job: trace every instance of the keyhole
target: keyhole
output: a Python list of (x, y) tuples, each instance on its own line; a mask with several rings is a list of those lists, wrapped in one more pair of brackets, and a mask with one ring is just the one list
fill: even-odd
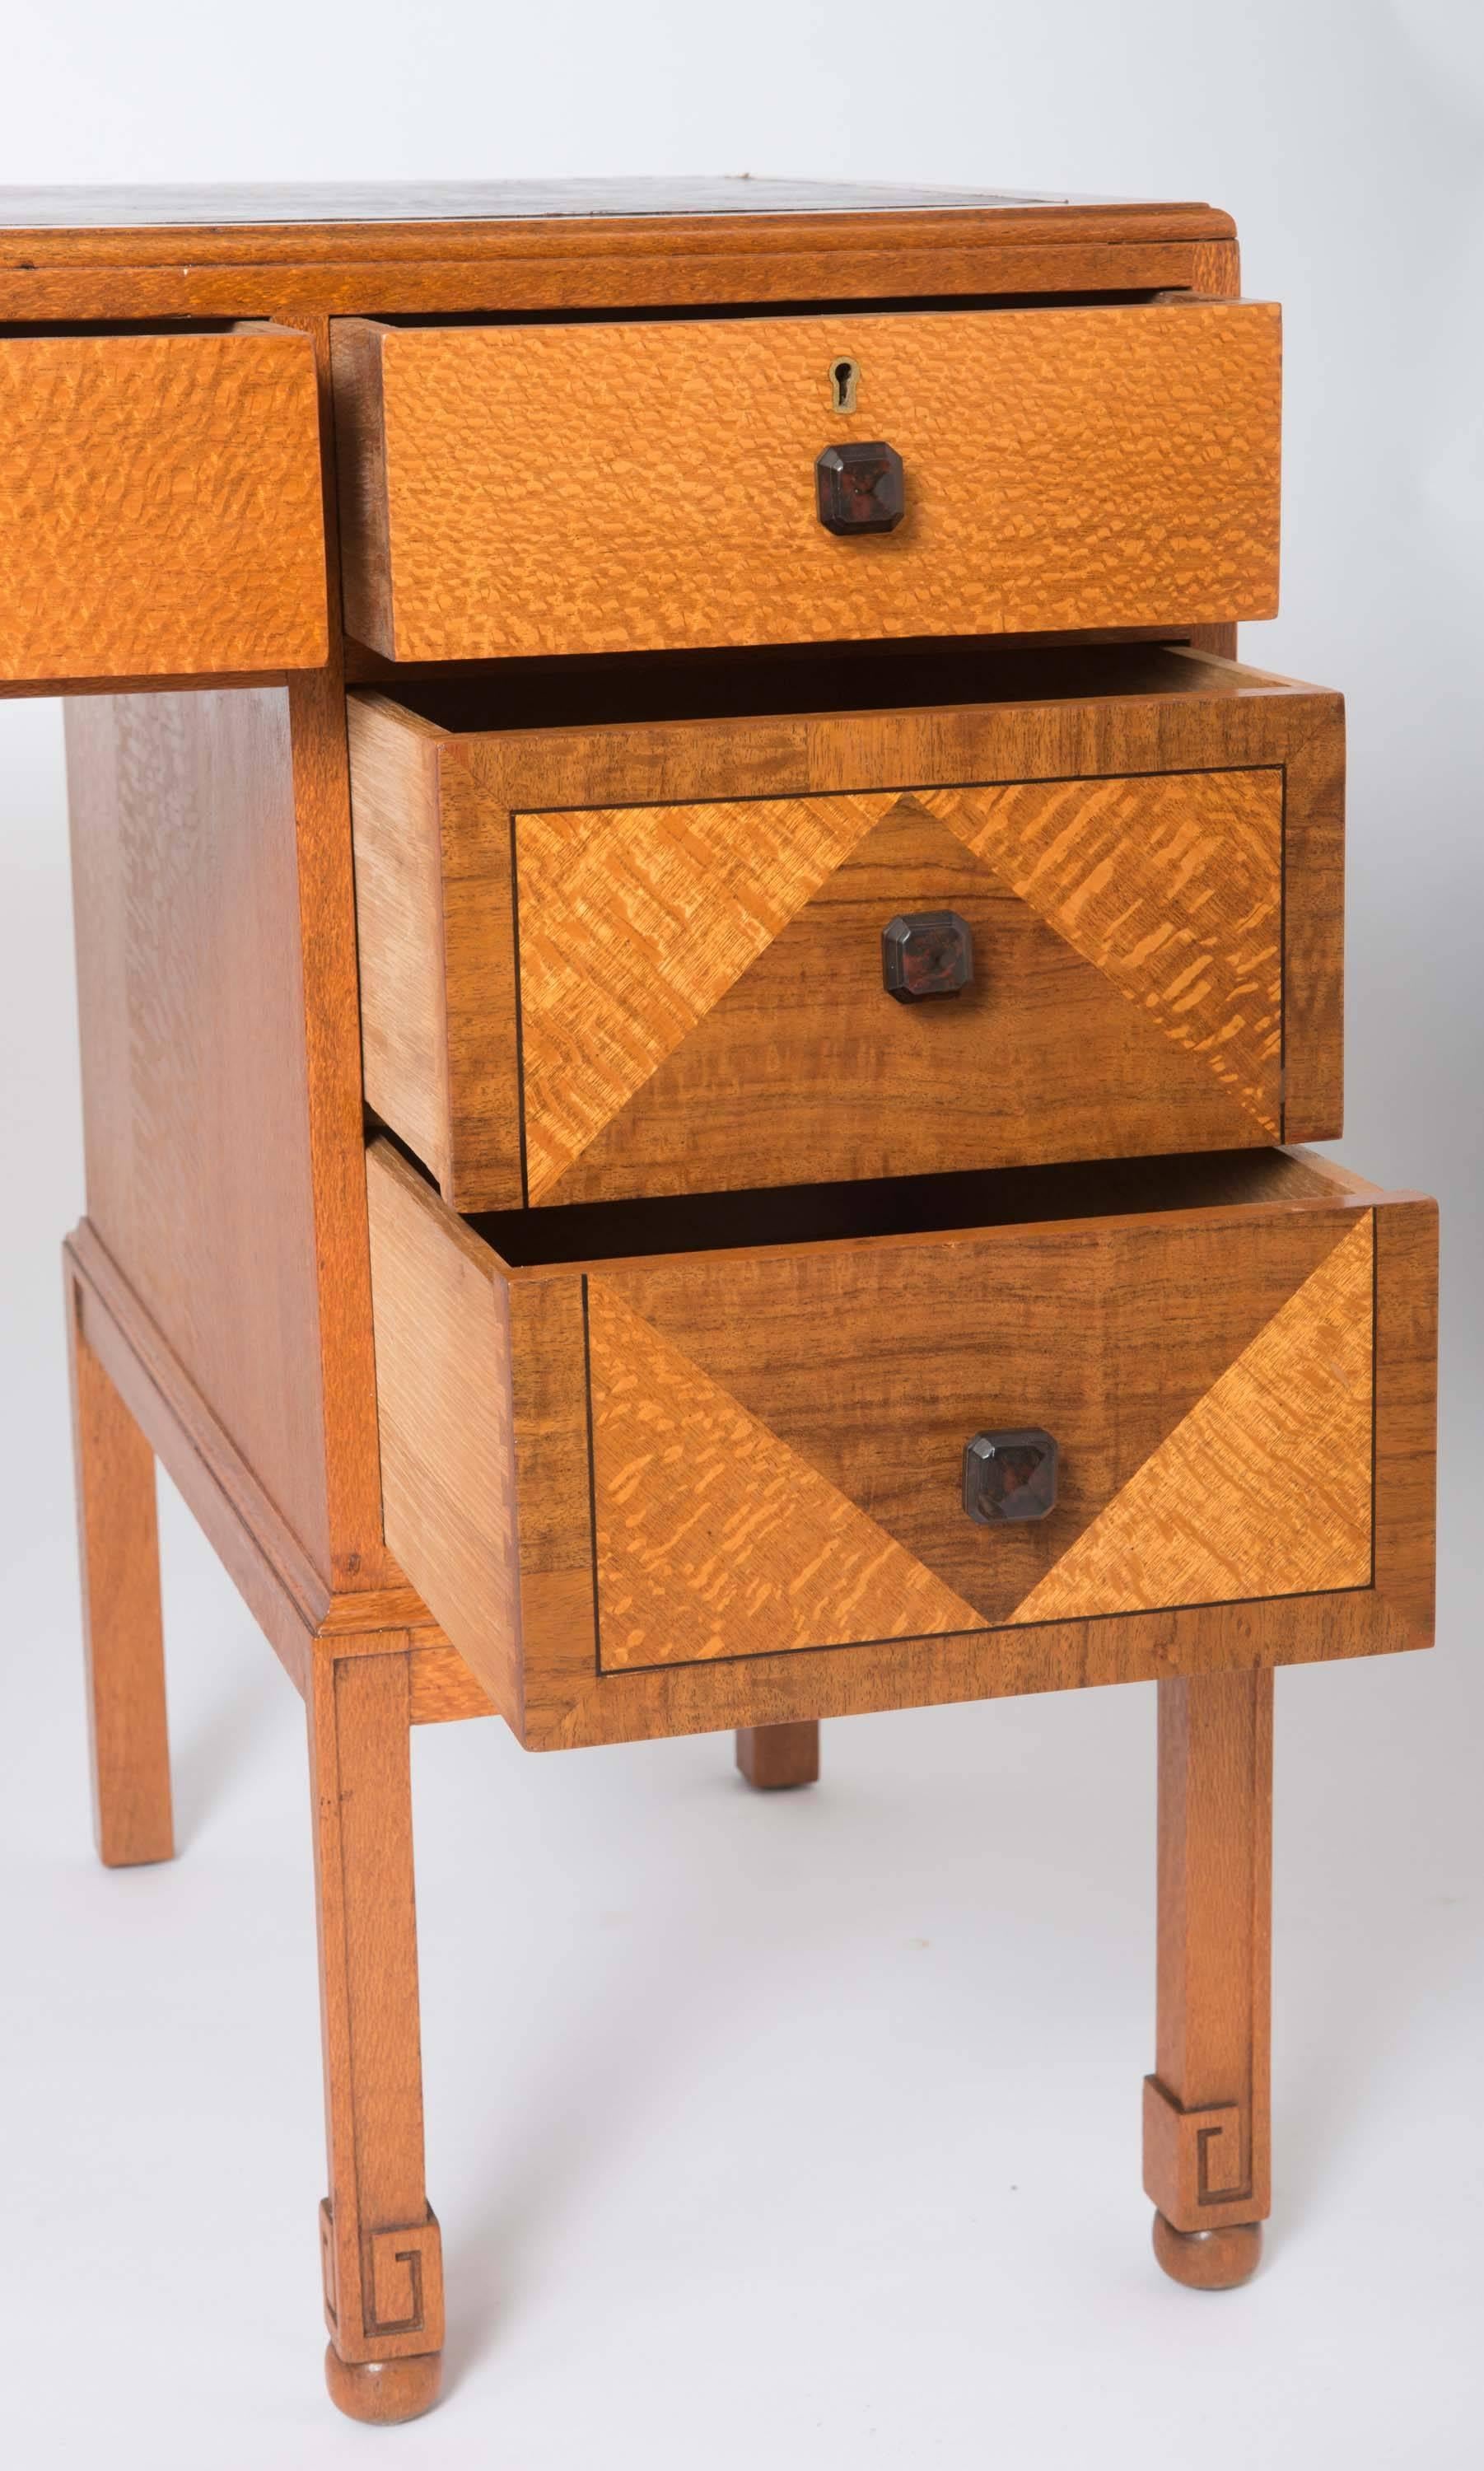
[(831, 372), (834, 410), (846, 412), (854, 412), (860, 376), (860, 365), (853, 360), (846, 358), (834, 363)]

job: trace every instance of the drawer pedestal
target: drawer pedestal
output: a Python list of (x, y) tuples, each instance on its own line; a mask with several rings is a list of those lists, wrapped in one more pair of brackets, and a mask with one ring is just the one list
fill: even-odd
[[(1234, 627), (1277, 607), (1280, 313), (1240, 297), (1232, 223), (1211, 207), (822, 189), (752, 181), (278, 201), (23, 198), (0, 271), (0, 692), (77, 691), (67, 710), (88, 1206), (65, 1254), (98, 1848), (111, 1866), (173, 1852), (153, 1462), (176, 1481), (305, 1702), (323, 2032), (328, 2188), (318, 2217), (331, 2396), (354, 2418), (407, 2419), (436, 2401), (444, 2329), (441, 2234), (425, 2182), (409, 1741), (413, 1724), (497, 1715), (532, 1751), (735, 1730), (741, 1777), (760, 1792), (814, 1783), (826, 1717), (1142, 1680), (1159, 1693), (1158, 1989), (1143, 2144), (1160, 2265), (1201, 2289), (1252, 2271), (1269, 2201), (1268, 2000), (1273, 1670), (1425, 1644), (1431, 1636), (1436, 1214), (1294, 1145), (1341, 1132), (1343, 715), (1338, 696), (1237, 663)], [(212, 2262), (234, 2322), (268, 2305), (226, 2250)]]

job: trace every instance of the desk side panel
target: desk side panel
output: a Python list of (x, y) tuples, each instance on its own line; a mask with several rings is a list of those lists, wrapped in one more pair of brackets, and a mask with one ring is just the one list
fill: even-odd
[(88, 1212), (99, 1237), (315, 1566), (328, 1579), (331, 1562), (294, 789), (287, 691), (279, 689), (76, 698), (66, 704)]

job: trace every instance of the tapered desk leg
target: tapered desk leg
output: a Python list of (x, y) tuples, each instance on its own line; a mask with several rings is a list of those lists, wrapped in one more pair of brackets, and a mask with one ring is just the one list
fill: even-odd
[(342, 2410), (361, 2421), (398, 2421), (417, 2415), (436, 2402), (440, 2385), (443, 2317), (439, 2231), (426, 2201), (410, 1776), (409, 1659), (401, 1653), (324, 1657), (315, 1664), (307, 1696), (314, 1813), (330, 2196), (320, 2210), (326, 2312), (331, 2337), (325, 2364), (329, 2393)]
[(69, 1278), (67, 1303), (83, 1625), (96, 1844), (106, 1865), (126, 1866), (167, 1860), (175, 1854), (168, 1746), (153, 1452), (82, 1332), (78, 1291)]
[(1269, 2042), (1273, 1681), (1267, 1671), (1166, 1682), (1159, 1685), (1158, 2064), (1144, 2086), (1144, 2187), (1155, 2204), (1154, 2252), (1167, 2274), (1197, 2289), (1224, 2289), (1247, 2279), (1258, 2264), (1269, 2200)]
[(787, 1789), (817, 1782), (820, 1771), (818, 1722), (806, 1721), (738, 1730), (736, 1736), (736, 1764), (749, 1786), (764, 1791)]

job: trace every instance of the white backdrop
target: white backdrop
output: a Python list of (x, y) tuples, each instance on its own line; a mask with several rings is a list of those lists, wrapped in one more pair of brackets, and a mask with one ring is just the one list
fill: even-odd
[(1275, 2216), (1264, 2271), (1246, 2292), (1208, 2300), (1157, 2277), (1138, 2179), (1139, 2078), (1152, 2056), (1152, 1696), (1145, 1689), (866, 1720), (827, 1730), (821, 1790), (769, 1803), (733, 1787), (725, 1740), (527, 1761), (495, 1726), (436, 1728), (416, 1741), (431, 2190), (448, 2242), (453, 2392), (436, 2418), (378, 2440), (335, 2420), (318, 2387), (318, 2059), (306, 1800), (296, 1702), (177, 1504), (164, 1504), (172, 1695), (184, 1859), (171, 1870), (105, 1877), (88, 1854), (57, 1239), (82, 1208), (59, 708), (0, 703), (5, 1374), (0, 1548), (7, 1613), (3, 2103), (11, 2134), (0, 2288), (14, 2461), (241, 2471), (361, 2461), (367, 2447), (413, 2465), (805, 2467), (1142, 2464), (1177, 2447), (1208, 2466), (1474, 2464), (1480, 2396), (1479, 1571), (1481, 814), (1484, 14), (1470, 5), (953, 0), (547, 2), (543, 8), (261, 0), (251, 10), (54, 0), (7, 14), (0, 147), (5, 181), (374, 178), (742, 171), (1213, 200), (1238, 218), (1248, 292), (1284, 300), (1286, 319), (1284, 614), (1243, 639), (1249, 656), (1348, 692), (1351, 741), (1348, 1161), (1378, 1179), (1434, 1189), (1445, 1203), (1442, 1621), (1436, 1656), (1280, 1677)]

